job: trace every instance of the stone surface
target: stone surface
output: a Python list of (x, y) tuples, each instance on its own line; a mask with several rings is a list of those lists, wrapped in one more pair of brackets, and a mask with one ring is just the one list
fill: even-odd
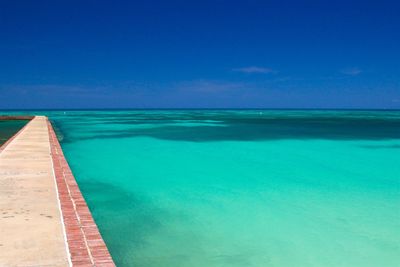
[(47, 119), (41, 116), (37, 116), (24, 127), (13, 140), (4, 147), (0, 153), (0, 266), (69, 266), (69, 260), (54, 175), (52, 158), (50, 152), (50, 146)]
[(0, 147), (0, 267), (7, 266), (76, 266), (115, 266), (110, 254), (104, 242), (65, 158), (52, 126), (45, 116), (36, 116), (27, 125)]

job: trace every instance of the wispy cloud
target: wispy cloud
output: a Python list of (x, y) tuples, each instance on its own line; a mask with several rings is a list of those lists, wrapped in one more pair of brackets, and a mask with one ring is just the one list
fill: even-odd
[(202, 93), (214, 93), (231, 92), (235, 90), (240, 90), (246, 88), (246, 84), (242, 83), (234, 82), (219, 81), (205, 80), (196, 80), (194, 81), (188, 81), (176, 83), (174, 88), (179, 91), (183, 92)]
[(354, 67), (350, 68), (342, 69), (340, 72), (343, 74), (352, 76), (356, 76), (362, 73), (362, 70), (357, 67)]
[(233, 71), (238, 72), (252, 74), (257, 73), (261, 74), (274, 73), (275, 71), (273, 69), (269, 68), (253, 66), (248, 66), (250, 67), (234, 68)]

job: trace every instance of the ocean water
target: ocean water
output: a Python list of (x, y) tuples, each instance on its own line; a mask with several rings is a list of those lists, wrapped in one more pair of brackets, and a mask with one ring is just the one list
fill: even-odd
[[(1, 120), (0, 118), (0, 146), (4, 143), (11, 137), (21, 129), (27, 122), (28, 121), (22, 120)], [(1, 111), (0, 114), (1, 116)]]
[(128, 111), (61, 111), (47, 112), (55, 126), (68, 161), (113, 257), (118, 266), (169, 267), (272, 266), (281, 267), (342, 266), (383, 267), (400, 266), (400, 111), (289, 111), (245, 110), (132, 110)]

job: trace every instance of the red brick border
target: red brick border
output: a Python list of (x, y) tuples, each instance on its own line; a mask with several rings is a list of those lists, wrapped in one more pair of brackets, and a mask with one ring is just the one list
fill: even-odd
[[(11, 137), (4, 143), (1, 145), (0, 146), (0, 153), (5, 149), (7, 145), (11, 143), (27, 126), (34, 117), (35, 116), (15, 116), (17, 117), (13, 117), (13, 119), (6, 119), (9, 120), (29, 120), (26, 125), (25, 125), (16, 133)], [(2, 119), (6, 116), (0, 116), (1, 120)]]
[(75, 267), (87, 267), (92, 266), (111, 267), (115, 265), (107, 248), (93, 219), (89, 209), (82, 195), (74, 177), (64, 156), (51, 123), (47, 119), (50, 141), (51, 151), (55, 176), (61, 208), (72, 265)]

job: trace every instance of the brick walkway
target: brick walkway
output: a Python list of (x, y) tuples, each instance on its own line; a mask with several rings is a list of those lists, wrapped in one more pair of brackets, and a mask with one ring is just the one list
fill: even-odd
[(8, 142), (0, 148), (0, 266), (115, 266), (72, 174), (65, 159), (52, 127), (46, 117), (37, 116)]

